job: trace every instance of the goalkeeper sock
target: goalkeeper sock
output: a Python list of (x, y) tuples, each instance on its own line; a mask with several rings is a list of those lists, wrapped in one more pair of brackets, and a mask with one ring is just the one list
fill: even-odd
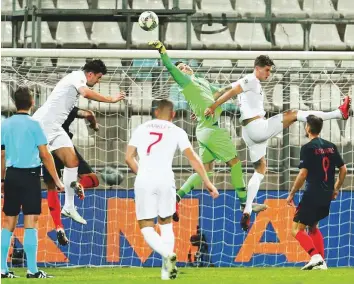
[(295, 237), (296, 239), (307, 253), (312, 257), (314, 255), (319, 253), (316, 248), (311, 238), (307, 233), (303, 231), (299, 231), (296, 235)]
[(34, 274), (38, 272), (37, 263), (37, 258), (38, 238), (37, 229), (29, 228), (28, 227), (25, 231), (24, 237), (24, 241), (23, 245), (25, 253), (26, 253), (27, 265), (29, 271)]
[(324, 240), (321, 231), (317, 228), (315, 228), (310, 231), (309, 235), (311, 238), (315, 246), (319, 253), (322, 257), (323, 259), (325, 258), (324, 253)]
[(49, 210), (56, 228), (61, 227), (59, 228), (63, 228), (63, 225), (61, 219), (61, 205), (59, 199), (57, 190), (48, 190), (47, 198)]
[(231, 182), (233, 186), (235, 189), (237, 196), (241, 203), (245, 203), (246, 201), (247, 195), (247, 191), (246, 191), (244, 179), (242, 171), (242, 167), (241, 162), (238, 162), (238, 163), (232, 166), (231, 169)]
[(73, 209), (74, 209), (74, 199), (75, 193), (74, 189), (70, 186), (73, 181), (77, 181), (78, 171), (78, 167), (72, 168), (70, 168), (64, 167), (63, 176), (63, 181), (65, 188), (65, 199), (64, 208), (68, 210)]
[[(193, 189), (202, 183), (202, 180), (200, 176), (196, 173), (192, 174), (187, 180), (177, 192), (177, 193), (180, 198), (181, 199)], [(209, 177), (210, 179), (213, 175), (213, 172), (208, 172), (207, 174)]]
[(88, 174), (87, 174), (80, 176), (79, 184), (80, 183), (85, 189), (88, 188), (93, 188), (98, 186), (99, 185), (99, 181), (96, 174), (92, 173)]
[(338, 119), (342, 119), (342, 115), (339, 109), (338, 109), (331, 112), (313, 111), (304, 111), (298, 110), (297, 115), (297, 120), (300, 121), (304, 122), (308, 121), (305, 119), (310, 115), (314, 115), (323, 119), (323, 120)]
[(248, 183), (247, 198), (246, 205), (244, 210), (244, 214), (245, 213), (251, 214), (252, 210), (252, 205), (253, 201), (257, 195), (260, 185), (264, 177), (265, 176), (255, 171)]
[(169, 253), (169, 249), (163, 241), (160, 235), (155, 231), (153, 227), (145, 227), (141, 229), (141, 231), (145, 240), (150, 247), (152, 249), (158, 253), (164, 258), (168, 257)]
[(6, 273), (10, 270), (8, 270), (7, 259), (11, 241), (12, 233), (8, 229), (4, 228), (1, 232), (1, 273)]
[(173, 230), (172, 223), (167, 224), (159, 225), (160, 229), (161, 235), (162, 240), (168, 248), (169, 249), (169, 253), (173, 253), (174, 250), (175, 238)]

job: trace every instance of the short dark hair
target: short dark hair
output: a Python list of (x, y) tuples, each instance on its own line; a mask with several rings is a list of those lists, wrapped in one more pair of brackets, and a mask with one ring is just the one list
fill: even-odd
[(32, 107), (33, 101), (32, 93), (28, 87), (20, 87), (15, 91), (14, 95), (14, 99), (17, 110), (28, 110)]
[(254, 67), (258, 66), (260, 67), (271, 66), (275, 66), (274, 62), (268, 57), (270, 56), (265, 55), (261, 55), (257, 57), (254, 62)]
[(309, 127), (309, 131), (313, 134), (317, 135), (321, 132), (323, 125), (323, 119), (314, 115), (310, 115), (308, 116), (307, 116), (306, 120)]
[(177, 67), (179, 64), (184, 63), (183, 61), (179, 60), (177, 61), (176, 61), (174, 65)]
[(171, 111), (173, 111), (174, 107), (173, 102), (171, 100), (167, 99), (160, 99), (162, 100), (158, 101), (157, 105), (157, 109), (161, 110), (161, 111), (165, 109), (167, 109)]
[(99, 60), (93, 60), (86, 63), (82, 69), (86, 72), (92, 72), (95, 74), (102, 73), (104, 76), (107, 72), (107, 68), (104, 63), (103, 61), (98, 59)]

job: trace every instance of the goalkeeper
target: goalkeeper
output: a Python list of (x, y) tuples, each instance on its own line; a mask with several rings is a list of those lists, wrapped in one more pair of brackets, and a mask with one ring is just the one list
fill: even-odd
[[(241, 163), (237, 156), (237, 152), (229, 134), (227, 130), (219, 127), (219, 119), (222, 111), (221, 106), (215, 110), (215, 115), (211, 117), (204, 117), (204, 109), (214, 103), (217, 98), (231, 88), (231, 86), (223, 88), (219, 91), (206, 80), (195, 76), (192, 69), (187, 65), (180, 61), (173, 64), (167, 54), (164, 45), (159, 41), (153, 41), (148, 44), (159, 51), (163, 63), (173, 78), (179, 86), (185, 98), (189, 104), (198, 121), (196, 132), (196, 136), (199, 144), (199, 155), (210, 178), (213, 174), (213, 162), (217, 159), (226, 163), (231, 167), (231, 182), (241, 203), (241, 209), (245, 206), (247, 194), (243, 176)], [(197, 173), (193, 173), (177, 192), (177, 203), (194, 188), (202, 182), (201, 178)], [(268, 206), (264, 205), (253, 204), (253, 211), (257, 212), (265, 210)], [(174, 219), (176, 222), (179, 218), (177, 210)]]

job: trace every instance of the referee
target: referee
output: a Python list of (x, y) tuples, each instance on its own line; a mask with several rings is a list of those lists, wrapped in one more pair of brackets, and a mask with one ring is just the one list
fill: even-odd
[(50, 153), (47, 148), (47, 140), (39, 123), (30, 117), (29, 113), (33, 105), (33, 99), (31, 93), (28, 88), (19, 88), (14, 95), (15, 104), (17, 109), (17, 113), (2, 123), (1, 128), (1, 188), (4, 194), (4, 198), (3, 211), (5, 215), (5, 219), (1, 235), (1, 278), (16, 278), (13, 272), (9, 272), (7, 264), (7, 258), (12, 235), (17, 223), (18, 218), (21, 208), (24, 215), (24, 225), (25, 229), (23, 246), (27, 257), (27, 278), (50, 278), (52, 277), (37, 268), (37, 260), (38, 238), (37, 234), (38, 218), (41, 212), (41, 202), (40, 165), (41, 160), (52, 176), (58, 189), (64, 190), (64, 186), (57, 175), (52, 155)]
[[(306, 180), (305, 190), (301, 200), (296, 210), (293, 221), (292, 234), (304, 249), (311, 257), (309, 263), (304, 266), (301, 270), (321, 269), (326, 270), (327, 266), (324, 260), (324, 244), (323, 237), (317, 226), (318, 222), (329, 215), (331, 200), (336, 198), (343, 183), (347, 172), (346, 167), (335, 145), (334, 144), (319, 137), (323, 124), (323, 120), (313, 115), (308, 115), (305, 130), (310, 142), (302, 146), (300, 156), (300, 163), (299, 167), (300, 171), (296, 179), (292, 189), (287, 199), (288, 204), (291, 205), (295, 194), (302, 186)], [(335, 182), (335, 167), (339, 168), (339, 177)], [(307, 226), (310, 230), (308, 235), (305, 230)]]

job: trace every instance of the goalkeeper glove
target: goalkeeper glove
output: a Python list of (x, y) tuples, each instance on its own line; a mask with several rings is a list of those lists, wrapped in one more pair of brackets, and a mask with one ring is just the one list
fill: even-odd
[(161, 41), (155, 40), (157, 41), (150, 41), (148, 44), (159, 51), (160, 54), (164, 54), (166, 53), (166, 49), (164, 45)]

